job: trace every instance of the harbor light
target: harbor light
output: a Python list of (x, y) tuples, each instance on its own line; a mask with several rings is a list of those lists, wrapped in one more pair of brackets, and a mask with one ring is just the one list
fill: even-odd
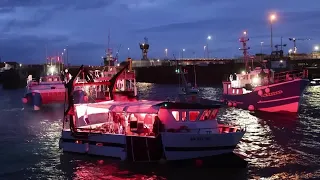
[(49, 70), (51, 73), (52, 75), (55, 71), (55, 67), (53, 66), (52, 65), (49, 69)]
[(212, 37), (210, 35), (206, 38), (209, 40), (211, 40)]
[(118, 66), (120, 66), (119, 62), (117, 65)]
[(271, 14), (270, 16), (270, 20), (272, 23), (275, 19), (276, 21), (276, 15), (275, 14)]
[(241, 72), (243, 76), (244, 75), (247, 73), (244, 71)]
[(256, 85), (260, 84), (260, 80), (259, 77), (255, 77), (252, 79), (252, 83), (255, 85)]
[(314, 46), (314, 50), (317, 51), (319, 51), (319, 46)]
[(22, 67), (22, 64), (19, 64), (20, 67)]
[(280, 63), (283, 63), (283, 60), (280, 60)]

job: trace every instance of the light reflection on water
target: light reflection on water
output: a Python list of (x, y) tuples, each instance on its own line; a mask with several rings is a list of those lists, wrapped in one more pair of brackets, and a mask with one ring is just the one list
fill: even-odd
[[(0, 97), (0, 111), (1, 115), (0, 122), (1, 129), (0, 134), (0, 159), (2, 160), (0, 178), (7, 179), (67, 179), (73, 177), (73, 179), (158, 179), (199, 178), (228, 177), (232, 174), (239, 179), (247, 179), (246, 174), (253, 178), (282, 179), (320, 177), (320, 119), (320, 87), (309, 87), (302, 100), (301, 111), (298, 117), (291, 117), (260, 113), (249, 113), (248, 111), (231, 108), (222, 108), (218, 118), (221, 123), (236, 124), (246, 128), (247, 132), (235, 152), (245, 158), (249, 163), (247, 170), (228, 169), (228, 175), (208, 167), (203, 168), (195, 167), (182, 167), (167, 168), (163, 165), (151, 166), (147, 165), (138, 166), (106, 158), (63, 153), (57, 148), (61, 130), (63, 106), (53, 106), (43, 109), (39, 112), (33, 112), (23, 107), (20, 103), (23, 91), (2, 91)], [(174, 98), (178, 87), (167, 85), (156, 85), (145, 83), (140, 83), (139, 92), (141, 98), (160, 100), (168, 97)], [(221, 88), (201, 88), (201, 96), (209, 99), (220, 100)]]

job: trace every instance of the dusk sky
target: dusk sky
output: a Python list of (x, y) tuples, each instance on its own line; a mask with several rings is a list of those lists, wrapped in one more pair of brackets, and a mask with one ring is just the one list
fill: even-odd
[(164, 48), (167, 48), (169, 58), (174, 54), (177, 58), (182, 48), (186, 49), (183, 57), (190, 57), (194, 56), (203, 57), (203, 46), (207, 44), (206, 36), (211, 35), (212, 39), (208, 42), (210, 57), (225, 57), (229, 58), (240, 55), (238, 39), (244, 30), (248, 31), (249, 38), (250, 54), (260, 53), (260, 41), (264, 42), (263, 53), (270, 53), (270, 24), (268, 20), (269, 14), (273, 12), (277, 14), (277, 19), (273, 24), (274, 44), (279, 44), (282, 35), (284, 43), (289, 43), (285, 51), (293, 47), (293, 43), (288, 41), (288, 37), (311, 38), (311, 41), (297, 41), (298, 51), (311, 52), (314, 45), (320, 43), (320, 1), (316, 0), (238, 0), (0, 0), (0, 56), (2, 61), (15, 61), (23, 63), (44, 63), (46, 44), (48, 48), (48, 55), (54, 55), (61, 52), (68, 44), (69, 54), (69, 61), (73, 64), (99, 64), (107, 46), (109, 28), (111, 33), (111, 40), (110, 47), (117, 51), (120, 45), (120, 61), (124, 60), (128, 55), (128, 48), (130, 48), (130, 56), (134, 59), (141, 59), (141, 52), (137, 43), (143, 42), (144, 37), (148, 37), (150, 47), (149, 58), (165, 58)]

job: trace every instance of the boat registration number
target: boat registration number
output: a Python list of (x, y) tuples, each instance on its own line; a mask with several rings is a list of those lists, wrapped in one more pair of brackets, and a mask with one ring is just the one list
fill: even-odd
[(190, 141), (209, 141), (210, 139), (210, 137), (192, 137), (191, 136)]

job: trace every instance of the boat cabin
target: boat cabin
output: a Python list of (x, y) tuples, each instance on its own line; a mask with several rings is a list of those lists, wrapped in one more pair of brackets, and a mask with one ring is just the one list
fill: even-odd
[[(161, 132), (182, 133), (194, 132), (195, 133), (219, 133), (218, 125), (216, 118), (220, 105), (207, 105), (159, 101), (155, 101), (139, 100), (141, 101), (129, 102), (109, 101), (87, 104), (74, 104), (75, 109), (74, 122), (73, 121), (74, 127), (77, 132), (84, 132), (123, 135), (140, 136), (155, 136)], [(71, 127), (64, 123), (64, 130), (69, 131)]]
[(53, 75), (49, 76), (45, 76), (40, 78), (39, 83), (42, 84), (48, 84), (59, 83), (63, 83), (60, 76), (56, 75)]
[(235, 94), (233, 95), (241, 94), (245, 94), (251, 92), (252, 92), (253, 88), (260, 86), (261, 86), (274, 83), (274, 72), (273, 70), (265, 69), (261, 69), (260, 67), (256, 67), (253, 71), (251, 71), (248, 73), (243, 72), (240, 74), (230, 75), (229, 80), (228, 82), (223, 82), (224, 95), (225, 94)]

